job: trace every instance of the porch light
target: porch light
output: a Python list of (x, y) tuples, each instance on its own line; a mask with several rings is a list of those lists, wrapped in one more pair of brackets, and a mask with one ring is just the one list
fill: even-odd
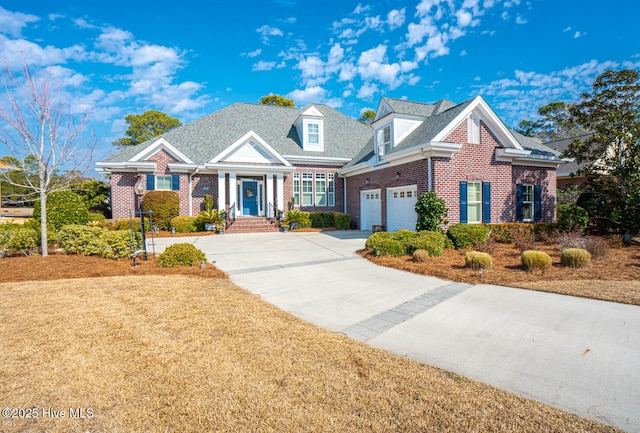
[(140, 198), (144, 195), (145, 189), (145, 185), (142, 180), (142, 179), (141, 175), (136, 182), (134, 186), (134, 191), (136, 195)]
[(146, 236), (144, 224), (143, 202), (142, 200), (145, 190), (145, 185), (142, 180), (142, 176), (139, 176), (134, 186), (134, 192), (138, 198), (140, 219), (141, 233), (143, 252), (143, 258), (146, 262), (147, 259), (146, 242)]

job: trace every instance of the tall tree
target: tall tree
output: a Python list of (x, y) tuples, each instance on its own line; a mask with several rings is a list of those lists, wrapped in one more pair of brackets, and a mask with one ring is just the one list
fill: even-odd
[(371, 125), (372, 124), (375, 117), (375, 113), (372, 109), (367, 109), (361, 113), (361, 117), (357, 120), (360, 122), (367, 125)]
[(568, 104), (562, 101), (554, 101), (538, 108), (538, 115), (541, 117), (537, 120), (522, 120), (516, 130), (525, 135), (539, 138), (544, 141), (551, 141), (583, 134), (585, 130), (575, 123), (570, 113), (571, 104)]
[(149, 110), (141, 114), (130, 114), (125, 117), (125, 121), (129, 126), (125, 134), (126, 137), (114, 141), (113, 144), (117, 146), (131, 146), (139, 144), (149, 140), (182, 125), (179, 119), (169, 116), (162, 112), (153, 110)]
[(572, 116), (578, 124), (594, 133), (571, 144), (565, 156), (575, 157), (577, 162), (586, 164), (581, 172), (587, 176), (589, 190), (607, 200), (607, 205), (596, 209), (608, 220), (610, 228), (617, 228), (623, 233), (626, 240), (630, 240), (632, 234), (640, 229), (640, 73), (636, 70), (627, 69), (618, 71), (608, 70), (597, 77), (592, 86), (592, 91), (582, 95), (581, 101), (570, 109)]
[(68, 188), (70, 179), (64, 176), (56, 176), (56, 172), (65, 170), (80, 171), (86, 169), (91, 160), (95, 144), (94, 139), (85, 139), (84, 130), (88, 115), (75, 116), (71, 110), (69, 101), (65, 99), (63, 89), (53, 82), (50, 68), (43, 71), (40, 77), (33, 76), (25, 60), (22, 74), (15, 74), (5, 62), (4, 83), (6, 95), (6, 103), (0, 105), (0, 117), (6, 124), (0, 131), (0, 143), (4, 144), (13, 160), (13, 166), (21, 171), (23, 175), (18, 178), (12, 177), (4, 171), (3, 180), (9, 184), (24, 187), (38, 196), (41, 208), (41, 248), (43, 257), (48, 256), (47, 237), (47, 198), (50, 193)]
[(295, 107), (294, 101), (283, 96), (278, 95), (274, 94), (269, 94), (261, 97), (260, 101), (260, 105), (269, 105), (278, 106), (291, 107)]

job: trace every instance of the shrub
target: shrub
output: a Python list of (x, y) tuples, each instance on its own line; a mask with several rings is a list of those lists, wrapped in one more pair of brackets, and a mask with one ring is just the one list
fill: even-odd
[(88, 217), (87, 221), (88, 223), (93, 222), (98, 222), (105, 221), (106, 219), (106, 217), (101, 213), (92, 212), (88, 212)]
[(488, 253), (476, 251), (470, 251), (465, 254), (465, 261), (466, 267), (476, 270), (481, 268), (484, 269), (490, 269), (492, 266), (492, 258)]
[(143, 199), (143, 205), (145, 210), (151, 210), (153, 223), (161, 229), (170, 230), (171, 228), (171, 220), (175, 217), (179, 215), (179, 197), (175, 191), (158, 191), (154, 190), (146, 193)]
[(587, 250), (578, 248), (568, 248), (563, 250), (561, 254), (561, 264), (568, 267), (575, 268), (581, 268), (586, 267), (590, 264), (591, 256)]
[(534, 235), (536, 240), (548, 245), (552, 244), (556, 241), (557, 231), (557, 224), (553, 223), (536, 223), (532, 225), (532, 231)]
[(317, 228), (335, 227), (334, 216), (332, 212), (311, 212), (309, 215), (309, 219), (311, 227)]
[(203, 204), (203, 210), (206, 211), (210, 211), (215, 207), (213, 198), (211, 194), (206, 194), (204, 195)]
[(470, 247), (479, 242), (483, 242), (487, 239), (489, 232), (489, 228), (483, 225), (469, 224), (452, 224), (448, 230), (448, 236), (452, 241), (456, 249), (462, 249)]
[(490, 255), (494, 254), (496, 251), (496, 241), (490, 238), (483, 242), (477, 242), (473, 248), (477, 251), (487, 253)]
[(560, 246), (561, 250), (568, 248), (585, 248), (585, 239), (580, 231), (574, 230), (575, 231), (559, 232), (556, 238), (557, 242)]
[(36, 230), (26, 227), (19, 226), (9, 230), (4, 229), (0, 234), (0, 243), (9, 254), (19, 254), (30, 255), (34, 252), (38, 245), (38, 233)]
[(189, 233), (196, 232), (197, 228), (196, 217), (184, 216), (178, 216), (171, 219), (171, 224), (177, 233)]
[(523, 268), (528, 271), (539, 270), (544, 270), (551, 267), (552, 263), (551, 257), (546, 253), (542, 251), (529, 250), (522, 252), (521, 261)]
[(489, 238), (501, 243), (508, 243), (513, 242), (515, 237), (520, 236), (524, 233), (528, 235), (534, 231), (533, 224), (529, 223), (500, 223), (498, 224), (487, 224), (486, 226), (490, 229)]
[(430, 256), (429, 252), (425, 250), (419, 249), (418, 249), (413, 252), (412, 256), (414, 261), (417, 262), (422, 263), (427, 262)]
[[(70, 191), (51, 192), (47, 198), (47, 227), (53, 230), (59, 230), (63, 225), (70, 224), (86, 224), (89, 218), (86, 204), (82, 197), (74, 192)], [(39, 222), (41, 221), (41, 209), (40, 200), (36, 200), (34, 204), (33, 219)]]
[(589, 220), (588, 212), (582, 207), (575, 205), (562, 204), (557, 206), (556, 210), (557, 212), (557, 228), (561, 231), (572, 231), (577, 230), (583, 233), (588, 224)]
[(512, 231), (512, 235), (515, 246), (520, 252), (522, 252), (535, 249), (536, 245), (536, 238), (532, 228), (524, 228)]
[(335, 227), (339, 230), (348, 230), (351, 228), (351, 224), (352, 218), (350, 214), (341, 213), (339, 212), (335, 212), (334, 215)]
[(297, 223), (299, 228), (309, 227), (310, 223), (309, 214), (310, 213), (302, 211), (298, 209), (290, 209), (287, 213), (282, 223), (287, 226), (289, 226), (293, 223)]
[(374, 254), (378, 255), (399, 256), (407, 255), (405, 243), (397, 239), (397, 232), (389, 233), (391, 232), (379, 232), (371, 234), (365, 244), (366, 248), (370, 249)]
[(141, 236), (139, 232), (133, 232), (135, 237), (136, 238), (132, 239), (132, 232), (128, 230), (118, 230), (114, 231), (105, 232), (101, 239), (102, 241), (103, 247), (101, 255), (106, 258), (115, 259), (129, 258), (135, 249), (134, 243), (141, 244)]
[(415, 210), (417, 215), (416, 231), (441, 231), (441, 225), (448, 224), (447, 218), (448, 212), (444, 199), (438, 197), (436, 193), (432, 191), (424, 193), (416, 200)]
[(609, 243), (606, 239), (599, 237), (590, 237), (585, 239), (584, 243), (584, 247), (591, 255), (592, 259), (600, 259), (606, 257), (608, 253), (609, 249)]
[(426, 250), (430, 256), (441, 256), (443, 252), (445, 241), (444, 242), (445, 237), (443, 233), (431, 231), (422, 231), (408, 240), (405, 245), (407, 253), (411, 254), (417, 250)]
[(179, 244), (174, 244), (166, 248), (164, 252), (158, 256), (157, 261), (158, 265), (162, 267), (193, 266), (192, 265), (207, 259), (204, 253), (193, 245), (188, 243), (177, 243)]
[(98, 255), (102, 255), (105, 245), (102, 239), (106, 231), (99, 227), (91, 227), (84, 225), (64, 225), (57, 234), (58, 246), (63, 249), (66, 254)]

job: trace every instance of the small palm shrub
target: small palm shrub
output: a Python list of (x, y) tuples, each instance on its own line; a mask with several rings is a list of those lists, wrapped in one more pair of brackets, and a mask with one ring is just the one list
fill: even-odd
[(420, 263), (422, 263), (427, 262), (430, 256), (429, 252), (425, 250), (420, 249), (416, 249), (413, 253), (412, 256), (414, 261)]
[(476, 270), (479, 269), (490, 269), (492, 266), (492, 258), (488, 253), (476, 251), (470, 251), (465, 254), (465, 263), (466, 267)]
[(157, 264), (161, 267), (191, 266), (206, 259), (205, 253), (193, 245), (188, 243), (177, 243), (179, 244), (174, 244), (166, 248), (164, 252), (157, 257)]
[(177, 216), (171, 220), (171, 224), (177, 233), (191, 233), (197, 231), (197, 217), (185, 216)]
[(552, 266), (552, 260), (550, 256), (546, 253), (542, 251), (528, 250), (521, 253), (521, 262), (524, 269), (528, 271), (539, 270), (545, 270)]
[(449, 227), (447, 234), (452, 241), (456, 249), (463, 249), (471, 247), (480, 242), (484, 242), (488, 237), (489, 233), (489, 229), (487, 226), (476, 224), (454, 224)]
[(284, 226), (290, 227), (293, 223), (297, 223), (298, 228), (310, 227), (310, 222), (309, 213), (302, 211), (298, 209), (290, 209), (287, 213), (282, 223)]
[(424, 250), (428, 252), (430, 256), (442, 256), (445, 243), (445, 236), (442, 232), (428, 231), (423, 231), (415, 234), (406, 241), (406, 251), (410, 254), (417, 250)]
[(581, 268), (588, 267), (590, 263), (591, 258), (591, 254), (587, 250), (578, 248), (567, 248), (562, 251), (561, 256), (561, 264), (568, 267), (575, 268)]

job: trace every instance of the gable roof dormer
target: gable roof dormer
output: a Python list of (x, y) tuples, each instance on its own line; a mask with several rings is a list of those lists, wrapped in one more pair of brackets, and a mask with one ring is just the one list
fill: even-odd
[(294, 124), (298, 133), (303, 150), (307, 151), (324, 152), (324, 119), (325, 117), (315, 106), (311, 105), (304, 108)]

